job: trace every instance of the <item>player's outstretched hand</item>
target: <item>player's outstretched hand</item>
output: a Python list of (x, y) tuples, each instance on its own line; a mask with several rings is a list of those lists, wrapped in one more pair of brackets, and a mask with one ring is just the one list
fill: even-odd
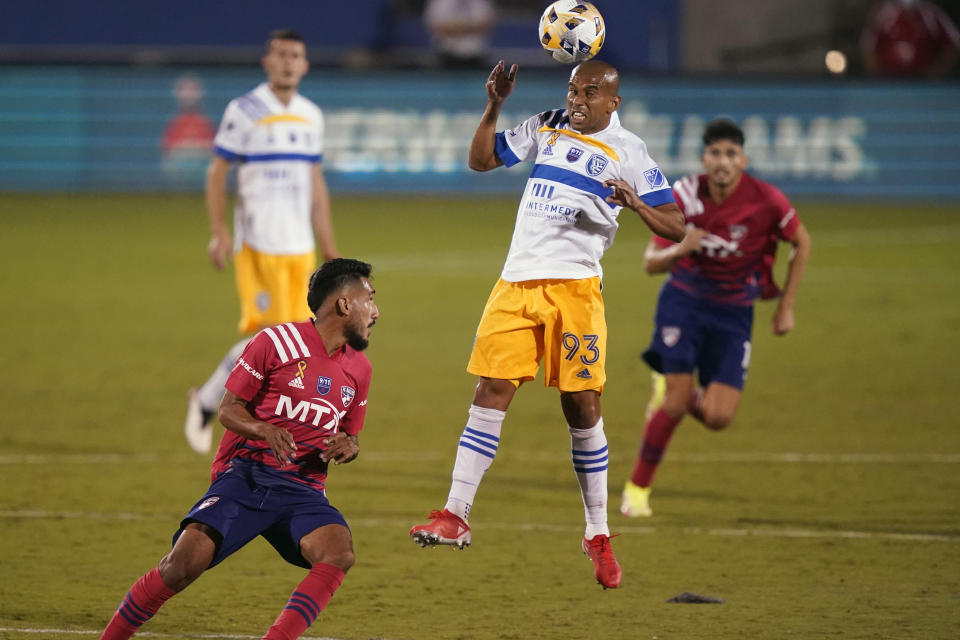
[(774, 335), (781, 336), (786, 334), (794, 328), (794, 316), (792, 308), (786, 307), (779, 305), (772, 319), (772, 328)]
[(637, 210), (642, 202), (633, 187), (623, 180), (610, 179), (603, 182), (605, 187), (614, 189), (614, 193), (606, 197), (606, 202), (622, 207), (626, 207)]
[(501, 59), (493, 68), (488, 78), (486, 85), (486, 89), (489, 100), (496, 102), (502, 102), (509, 96), (513, 89), (515, 84), (518, 70), (518, 64), (513, 64), (508, 72), (505, 71), (505, 62)]
[(272, 451), (274, 456), (281, 466), (294, 463), (294, 455), (297, 449), (293, 435), (286, 429), (265, 422), (266, 426), (263, 440), (267, 441)]
[(358, 439), (354, 436), (341, 432), (339, 432), (324, 440), (323, 444), (328, 448), (321, 453), (320, 457), (324, 462), (328, 462), (332, 461), (336, 464), (346, 463), (351, 461), (357, 457), (359, 450)]

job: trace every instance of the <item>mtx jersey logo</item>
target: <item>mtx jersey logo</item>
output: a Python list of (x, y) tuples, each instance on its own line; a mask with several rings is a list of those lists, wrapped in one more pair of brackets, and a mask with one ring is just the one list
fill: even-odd
[(743, 255), (739, 250), (739, 241), (734, 239), (728, 240), (720, 236), (713, 234), (709, 234), (701, 239), (699, 252), (703, 255), (712, 258), (723, 258)]
[(332, 403), (325, 399), (316, 397), (311, 399), (317, 402), (300, 401), (294, 406), (292, 398), (281, 394), (275, 411), (275, 415), (295, 421), (305, 426), (311, 426), (318, 429), (334, 433), (338, 431), (340, 419), (346, 412), (341, 413)]

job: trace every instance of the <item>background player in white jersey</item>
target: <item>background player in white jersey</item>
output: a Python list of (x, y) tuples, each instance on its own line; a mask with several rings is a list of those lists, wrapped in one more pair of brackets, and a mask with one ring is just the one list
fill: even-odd
[[(316, 265), (314, 233), (325, 261), (338, 256), (330, 216), (329, 194), (321, 167), (324, 129), (321, 108), (298, 93), (299, 83), (309, 68), (304, 41), (297, 32), (283, 29), (271, 32), (262, 64), (268, 81), (229, 103), (214, 142), (215, 152), (208, 169), (205, 194), (212, 235), (207, 251), (214, 267), (221, 271), (233, 253), (236, 271), (236, 283), (241, 305), (240, 333), (248, 334), (274, 324), (304, 320), (311, 314), (300, 295)], [(208, 380), (198, 389), (190, 389), (184, 430), (189, 445), (199, 453), (209, 452), (213, 440), (210, 421), (220, 402), (226, 380), (246, 342), (246, 338), (234, 344)], [(234, 163), (239, 164), (233, 240), (226, 225), (227, 174)]]
[(445, 509), (430, 513), (430, 523), (413, 527), (409, 533), (418, 544), (468, 546), (472, 538), (467, 520), (479, 483), (495, 456), (506, 411), (520, 383), (534, 379), (542, 359), (546, 385), (558, 387), (571, 439), (571, 453), (584, 504), (586, 527), (581, 547), (594, 563), (595, 577), (605, 588), (618, 587), (622, 572), (611, 550), (607, 520), (607, 448), (599, 400), (605, 377), (606, 326), (600, 288), (600, 258), (613, 241), (621, 207), (633, 209), (656, 234), (680, 240), (684, 237), (683, 217), (665, 179), (640, 138), (621, 127), (616, 111), (620, 104), (618, 71), (602, 61), (589, 61), (572, 69), (565, 109), (543, 112), (504, 132), (495, 132), (501, 106), (515, 85), (517, 65), (506, 71), (502, 60), (493, 69), (486, 84), (488, 103), (471, 145), (468, 165), (479, 172), (528, 161), (536, 161), (520, 202), (514, 234), (501, 277), (490, 296), (479, 325), (467, 371), (479, 377), (454, 466), (452, 484)]

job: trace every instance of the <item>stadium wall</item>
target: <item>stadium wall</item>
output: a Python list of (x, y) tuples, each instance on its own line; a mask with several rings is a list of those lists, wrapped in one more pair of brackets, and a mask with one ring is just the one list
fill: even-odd
[[(713, 80), (628, 79), (621, 86), (623, 124), (643, 137), (670, 179), (698, 170), (702, 125), (715, 116), (728, 115), (744, 125), (754, 173), (775, 182), (791, 195), (960, 199), (960, 86), (953, 84), (885, 84), (866, 82), (747, 83)], [(186, 74), (196, 77), (205, 89), (200, 114), (215, 126), (229, 100), (257, 85), (263, 78), (258, 68), (152, 68), (101, 66), (21, 66), (0, 67), (0, 191), (199, 191), (209, 151), (201, 146), (163, 147), (164, 131), (179, 110), (173, 87)], [(327, 136), (324, 163), (331, 188), (340, 193), (515, 193), (530, 169), (518, 166), (494, 178), (468, 171), (465, 162), (468, 145), (485, 101), (485, 72), (436, 73), (394, 72), (387, 74), (315, 70), (305, 80), (301, 91), (325, 108)], [(508, 128), (534, 112), (563, 105), (567, 70), (558, 66), (556, 71), (523, 74), (500, 122)]]

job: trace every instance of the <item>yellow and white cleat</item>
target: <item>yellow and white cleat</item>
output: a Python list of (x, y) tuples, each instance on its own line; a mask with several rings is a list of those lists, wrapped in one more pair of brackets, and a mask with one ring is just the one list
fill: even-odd
[(622, 499), (620, 509), (621, 514), (628, 517), (648, 517), (652, 516), (652, 511), (649, 505), (649, 498), (652, 487), (641, 487), (635, 484), (631, 480), (627, 480), (622, 495)]

